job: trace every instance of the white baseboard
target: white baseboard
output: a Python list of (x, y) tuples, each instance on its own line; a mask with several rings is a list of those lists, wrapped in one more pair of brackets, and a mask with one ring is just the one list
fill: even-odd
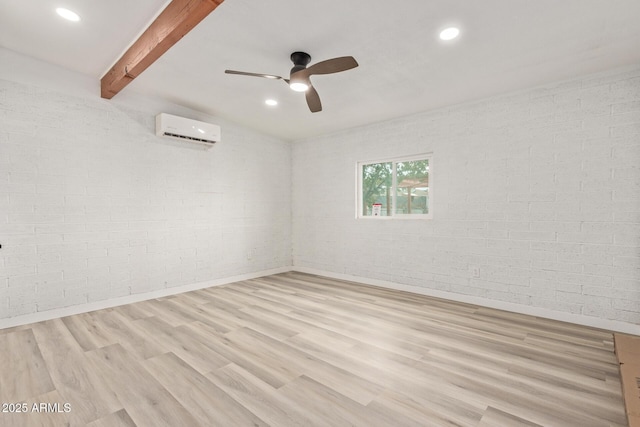
[(92, 311), (124, 305), (147, 300), (168, 296), (182, 293), (231, 283), (291, 271), (291, 266), (278, 268), (240, 275), (219, 279), (195, 283), (183, 286), (169, 288), (145, 293), (130, 295), (103, 301), (99, 301), (57, 309), (17, 316), (9, 318), (0, 319), (0, 329), (23, 325)]
[(145, 293), (132, 295), (113, 299), (13, 317), (0, 320), (0, 329), (17, 326), (103, 309), (186, 292), (276, 274), (294, 271), (354, 282), (391, 289), (401, 290), (418, 294), (502, 310), (544, 318), (640, 336), (640, 325), (605, 319), (550, 310), (541, 308), (442, 291), (391, 282), (303, 267), (294, 267), (289, 266), (197, 283)]
[(544, 318), (607, 330), (635, 335), (640, 335), (640, 325), (636, 324), (562, 312), (541, 308), (506, 302), (498, 301), (480, 297), (465, 295), (444, 291), (434, 290), (411, 285), (405, 285), (392, 282), (355, 276), (303, 267), (294, 267), (290, 270), (299, 272), (311, 274), (386, 288), (400, 290), (475, 305)]

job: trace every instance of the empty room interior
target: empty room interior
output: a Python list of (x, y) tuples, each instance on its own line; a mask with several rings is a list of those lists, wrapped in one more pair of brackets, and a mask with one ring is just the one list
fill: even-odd
[(640, 426), (640, 2), (636, 0), (408, 0), (404, 2), (279, 0), (63, 0), (0, 1), (0, 426), (480, 426)]

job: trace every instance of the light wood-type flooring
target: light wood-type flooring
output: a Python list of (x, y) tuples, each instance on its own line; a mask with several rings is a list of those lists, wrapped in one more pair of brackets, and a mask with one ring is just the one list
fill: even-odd
[(0, 401), (4, 404), (26, 403), (27, 413), (0, 413), (0, 426), (89, 426), (93, 427), (156, 426), (396, 426), (626, 426), (619, 373), (610, 332), (396, 291), (293, 272), (13, 328), (0, 331)]

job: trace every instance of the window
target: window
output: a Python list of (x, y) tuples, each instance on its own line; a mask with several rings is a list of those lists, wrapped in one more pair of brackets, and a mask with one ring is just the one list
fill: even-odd
[(398, 218), (431, 218), (432, 211), (431, 182), (431, 175), (430, 170), (432, 162), (431, 155), (422, 155), (406, 158), (373, 162), (364, 162), (358, 163), (358, 202), (357, 213), (359, 218), (377, 217)]

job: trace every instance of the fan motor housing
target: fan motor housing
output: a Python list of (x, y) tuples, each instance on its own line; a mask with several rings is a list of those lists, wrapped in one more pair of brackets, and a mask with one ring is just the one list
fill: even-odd
[(294, 65), (290, 72), (292, 74), (298, 71), (305, 69), (308, 64), (309, 64), (311, 60), (311, 56), (304, 52), (293, 52), (290, 57)]

